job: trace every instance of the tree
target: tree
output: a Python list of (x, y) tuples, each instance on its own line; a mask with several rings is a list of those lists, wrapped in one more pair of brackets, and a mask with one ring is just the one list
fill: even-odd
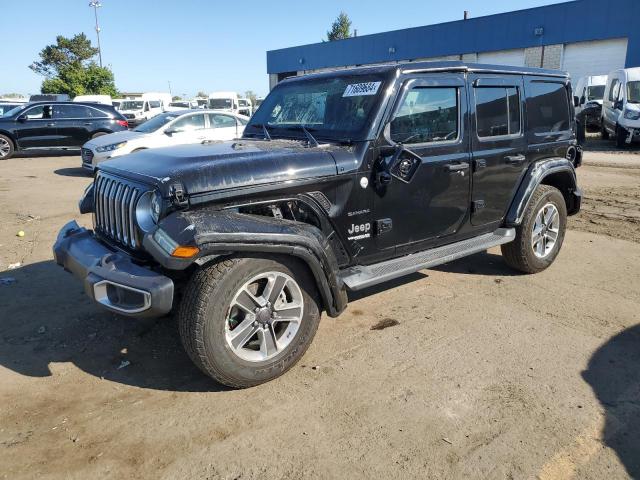
[(18, 99), (19, 98), (23, 98), (23, 95), (18, 93), (7, 93), (3, 94), (0, 94), (0, 97), (5, 98), (14, 98)]
[(208, 96), (208, 94), (202, 91), (199, 91), (196, 96), (199, 97), (203, 98), (207, 98)]
[(182, 97), (177, 95), (176, 95), (172, 97), (172, 101), (177, 101), (182, 100)]
[(343, 39), (350, 38), (351, 34), (350, 30), (352, 23), (347, 14), (342, 11), (337, 18), (333, 23), (331, 27), (331, 30), (327, 32), (327, 40), (332, 41)]
[(85, 34), (81, 33), (69, 38), (62, 36), (56, 37), (56, 44), (46, 46), (39, 54), (40, 60), (32, 63), (30, 67), (33, 71), (45, 77), (41, 89), (42, 93), (66, 93), (73, 97), (84, 94), (105, 94), (117, 97), (113, 73), (109, 68), (98, 66), (93, 59), (99, 50), (94, 48)]
[(255, 107), (257, 98), (257, 96), (252, 90), (249, 90), (245, 91), (245, 98), (246, 98), (250, 99), (253, 106)]

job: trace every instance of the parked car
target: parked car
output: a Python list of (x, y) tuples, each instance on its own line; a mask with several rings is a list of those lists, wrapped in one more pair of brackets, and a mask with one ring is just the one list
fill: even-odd
[(239, 107), (238, 96), (236, 92), (230, 92), (221, 91), (217, 92), (213, 92), (209, 95), (208, 104), (208, 108), (218, 110), (234, 113), (239, 113)]
[(187, 109), (194, 109), (199, 108), (198, 103), (194, 100), (191, 101), (185, 100), (181, 101), (176, 101), (169, 103), (165, 110), (169, 112), (181, 111)]
[(601, 116), (603, 99), (607, 81), (607, 75), (601, 75), (599, 76), (589, 76), (581, 77), (574, 86), (574, 100), (577, 123), (577, 136), (579, 141), (583, 141), (586, 136), (586, 130), (590, 128), (601, 131)]
[(166, 108), (171, 103), (171, 95), (162, 93), (151, 92), (149, 93), (144, 93), (140, 98), (123, 100), (118, 109), (128, 121), (131, 126), (136, 126), (164, 112)]
[(37, 102), (14, 108), (0, 117), (0, 160), (9, 158), (17, 151), (29, 149), (57, 149), (80, 148), (87, 140), (111, 133), (129, 129), (126, 119), (111, 106), (91, 103), (61, 102)]
[(238, 101), (238, 113), (245, 116), (250, 117), (252, 117), (251, 116), (253, 112), (253, 106), (250, 98), (239, 98)]
[(108, 105), (113, 105), (113, 101), (110, 95), (77, 95), (73, 100), (74, 102), (97, 103)]
[(570, 79), (559, 71), (450, 62), (432, 62), (350, 69), (287, 79), (276, 85), (249, 122), (240, 141), (142, 151), (100, 165), (94, 181), (80, 201), (81, 213), (94, 212), (94, 230), (88, 230), (71, 221), (61, 229), (54, 247), (55, 261), (81, 279), (89, 296), (109, 310), (134, 317), (162, 316), (175, 309), (183, 344), (194, 364), (219, 382), (235, 387), (254, 386), (283, 374), (301, 358), (316, 333), (322, 311), (335, 318), (347, 307), (347, 291), (355, 291), (500, 245), (507, 264), (522, 272), (533, 273), (549, 268), (559, 254), (565, 235), (567, 216), (578, 213), (582, 199), (575, 172), (582, 154), (576, 142)]
[(609, 74), (604, 96), (602, 111), (602, 139), (608, 139), (612, 135), (618, 148), (622, 148), (636, 140), (640, 139), (640, 67), (613, 71)]
[(19, 107), (23, 107), (26, 103), (18, 103), (12, 102), (6, 101), (8, 102), (0, 102), (0, 117), (11, 110)]
[(132, 130), (119, 132), (89, 140), (81, 149), (82, 167), (93, 172), (99, 163), (105, 160), (145, 149), (178, 145), (230, 140), (241, 137), (248, 118), (232, 114), (199, 109), (192, 109), (160, 114)]
[(29, 102), (31, 103), (43, 101), (56, 102), (62, 102), (71, 100), (69, 94), (37, 94), (29, 96)]

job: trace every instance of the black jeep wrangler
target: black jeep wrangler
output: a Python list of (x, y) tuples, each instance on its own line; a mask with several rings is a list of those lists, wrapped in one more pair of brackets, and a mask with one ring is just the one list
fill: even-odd
[(567, 216), (579, 212), (581, 198), (574, 169), (582, 160), (576, 140), (571, 87), (567, 76), (557, 71), (445, 62), (383, 66), (317, 74), (282, 81), (266, 98), (238, 141), (146, 150), (103, 163), (80, 202), (81, 213), (93, 212), (93, 232), (72, 222), (63, 227), (54, 246), (55, 261), (83, 281), (87, 295), (110, 310), (134, 317), (163, 316), (175, 310), (184, 347), (194, 362), (216, 381), (235, 387), (247, 387), (273, 379), (292, 367), (306, 351), (318, 327), (321, 311), (335, 318), (347, 307), (348, 293), (500, 245), (507, 264), (529, 274), (546, 269), (558, 255), (565, 235)]

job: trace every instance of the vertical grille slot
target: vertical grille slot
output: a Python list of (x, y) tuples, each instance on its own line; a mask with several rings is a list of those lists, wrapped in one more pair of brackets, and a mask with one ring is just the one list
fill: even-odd
[(135, 212), (136, 204), (143, 190), (123, 180), (100, 173), (96, 176), (94, 190), (95, 198), (94, 227), (100, 233), (129, 248), (139, 248), (141, 243), (135, 221)]

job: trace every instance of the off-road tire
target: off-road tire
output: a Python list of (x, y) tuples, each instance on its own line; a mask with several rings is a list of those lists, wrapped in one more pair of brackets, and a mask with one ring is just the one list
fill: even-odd
[(626, 138), (627, 140), (628, 133), (625, 129), (617, 125), (616, 130), (616, 134), (615, 138), (616, 146), (619, 149), (623, 149), (627, 147)]
[[(296, 259), (283, 256), (263, 257), (234, 257), (204, 266), (193, 274), (186, 287), (178, 312), (178, 326), (183, 345), (191, 360), (205, 373), (221, 384), (234, 388), (246, 388), (269, 381), (285, 373), (304, 355), (317, 330), (320, 318), (319, 300), (315, 283), (308, 269)], [(225, 338), (225, 324), (230, 303), (237, 290), (254, 275), (268, 271), (278, 271), (286, 273), (298, 283), (304, 299), (304, 312), (300, 327), (289, 345), (274, 357), (262, 362), (249, 362), (240, 358), (231, 350)]]
[(1, 153), (0, 154), (0, 161), (9, 159), (14, 155), (15, 151), (15, 147), (13, 141), (8, 137), (4, 135), (0, 135), (0, 143), (8, 145), (8, 152), (3, 157)]
[[(501, 251), (506, 263), (511, 267), (525, 273), (538, 273), (551, 265), (560, 251), (566, 231), (567, 215), (566, 203), (560, 191), (554, 187), (546, 185), (539, 185), (533, 195), (526, 208), (521, 224), (516, 227), (516, 237), (512, 242), (501, 245)], [(559, 233), (552, 251), (544, 258), (538, 258), (534, 253), (531, 243), (531, 234), (537, 213), (548, 203), (553, 203), (558, 211), (560, 222)]]
[(604, 120), (600, 123), (602, 123), (601, 128), (601, 138), (604, 140), (608, 140), (610, 136), (609, 133), (604, 124)]

